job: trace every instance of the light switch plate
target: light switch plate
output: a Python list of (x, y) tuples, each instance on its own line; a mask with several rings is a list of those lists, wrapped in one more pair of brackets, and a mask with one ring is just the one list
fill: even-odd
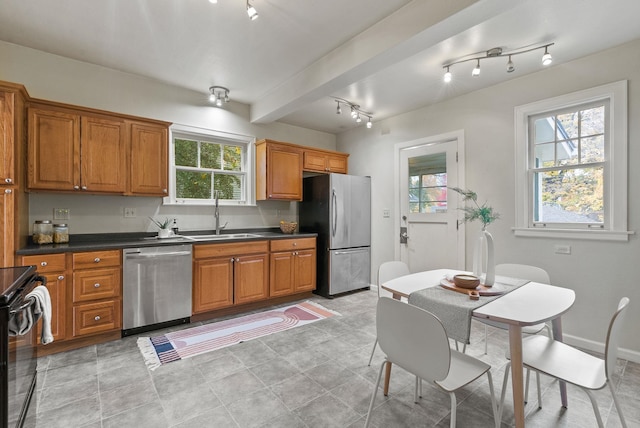
[(554, 249), (556, 254), (564, 254), (568, 255), (571, 254), (571, 246), (569, 245), (555, 245)]
[(383, 218), (389, 218), (390, 216), (390, 210), (388, 209), (384, 209), (383, 212)]
[(66, 208), (54, 208), (54, 211), (53, 216), (54, 220), (68, 220), (69, 218), (70, 210)]

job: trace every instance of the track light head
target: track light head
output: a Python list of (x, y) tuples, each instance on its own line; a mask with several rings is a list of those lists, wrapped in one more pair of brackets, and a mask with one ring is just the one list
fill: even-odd
[(367, 128), (370, 129), (372, 128), (372, 124), (371, 117), (370, 118), (369, 116), (368, 121), (366, 125)]
[(542, 64), (543, 66), (547, 66), (551, 64), (553, 60), (553, 59), (551, 55), (548, 51), (548, 46), (546, 46), (545, 49), (545, 51), (542, 57)]
[(480, 59), (477, 59), (477, 63), (475, 68), (472, 71), (472, 76), (474, 77), (478, 77), (480, 74)]
[(446, 73), (445, 71), (443, 79), (445, 83), (447, 83), (451, 82), (452, 78), (452, 75), (450, 71), (449, 72), (449, 68), (447, 65), (446, 69)]
[(246, 8), (248, 16), (251, 19), (249, 20), (254, 20), (258, 18), (259, 16), (257, 11), (251, 4), (248, 0), (247, 0), (246, 4)]
[(336, 100), (337, 106), (336, 110), (336, 114), (340, 115), (342, 112), (340, 104), (340, 102)]
[(514, 64), (511, 59), (511, 55), (509, 55), (509, 58), (507, 64), (507, 72), (510, 73), (516, 70)]

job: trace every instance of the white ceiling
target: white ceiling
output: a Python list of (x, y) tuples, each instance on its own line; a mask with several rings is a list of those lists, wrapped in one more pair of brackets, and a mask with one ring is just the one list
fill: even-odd
[(336, 104), (332, 97), (348, 99), (374, 115), (374, 122), (442, 100), (540, 70), (541, 50), (514, 57), (516, 71), (507, 75), (505, 58), (483, 60), (481, 77), (470, 78), (472, 62), (453, 66), (454, 81), (447, 85), (442, 82), (443, 64), (495, 47), (509, 50), (552, 42), (553, 66), (632, 40), (640, 38), (640, 1), (636, 0), (337, 0), (308, 1), (292, 0), (252, 0), (260, 16), (255, 22), (248, 19), (244, 0), (218, 0), (218, 5), (201, 0), (1, 0), (0, 5), (0, 40), (154, 79), (207, 94), (210, 85), (229, 87), (231, 100), (251, 105), (252, 122), (278, 121), (337, 134), (357, 125), (345, 114), (335, 115)]

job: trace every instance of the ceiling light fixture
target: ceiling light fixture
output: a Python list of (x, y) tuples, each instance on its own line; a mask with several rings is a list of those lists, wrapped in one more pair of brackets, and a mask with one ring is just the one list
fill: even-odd
[(332, 97), (337, 104), (336, 114), (341, 114), (342, 110), (340, 105), (344, 105), (349, 108), (351, 117), (354, 119), (356, 123), (361, 123), (364, 117), (368, 119), (366, 125), (367, 129), (371, 129), (373, 124), (372, 121), (373, 117), (373, 113), (366, 111), (362, 110), (359, 105), (338, 97)]
[(470, 57), (448, 63), (442, 66), (445, 72), (444, 75), (444, 82), (447, 83), (451, 82), (452, 78), (452, 74), (449, 68), (454, 65), (470, 61), (476, 61), (476, 65), (472, 72), (472, 77), (478, 77), (480, 74), (480, 64), (481, 60), (507, 56), (508, 58), (507, 67), (506, 71), (509, 73), (515, 71), (515, 66), (512, 60), (512, 56), (514, 56), (541, 49), (544, 49), (544, 53), (542, 57), (542, 63), (545, 67), (552, 63), (552, 56), (548, 51), (549, 47), (554, 45), (554, 43), (548, 43), (546, 44), (529, 48), (520, 48), (507, 52), (503, 52), (503, 49), (499, 47), (493, 48), (485, 52), (484, 55)]
[(209, 99), (212, 102), (218, 107), (222, 107), (223, 103), (229, 102), (229, 89), (221, 86), (211, 86), (209, 89), (210, 94)]
[(247, 0), (246, 4), (246, 8), (248, 16), (251, 19), (249, 20), (254, 20), (258, 18), (259, 16), (257, 11), (249, 1)]
[[(247, 14), (250, 20), (256, 20), (259, 16), (257, 11), (253, 5), (248, 1), (250, 0), (246, 0), (246, 8)], [(217, 4), (219, 0), (209, 0), (209, 2), (213, 4)]]

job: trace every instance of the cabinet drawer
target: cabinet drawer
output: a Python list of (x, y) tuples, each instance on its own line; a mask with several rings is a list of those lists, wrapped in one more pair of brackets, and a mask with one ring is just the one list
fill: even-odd
[(73, 253), (73, 270), (90, 268), (120, 266), (121, 262), (121, 257), (120, 250), (111, 250), (109, 251), (101, 251), (78, 253)]
[(199, 259), (217, 257), (231, 257), (240, 255), (262, 253), (268, 252), (269, 241), (247, 241), (249, 242), (218, 244), (211, 244), (195, 245), (193, 249), (193, 255), (195, 259)]
[(113, 330), (117, 330), (121, 328), (121, 308), (121, 304), (120, 300), (113, 300), (111, 301), (78, 305), (73, 307), (73, 336), (81, 336)]
[(108, 268), (106, 269), (96, 269), (74, 272), (73, 277), (73, 303), (79, 302), (109, 298), (120, 297), (120, 288), (121, 281), (119, 268)]
[(316, 238), (298, 238), (294, 239), (286, 239), (274, 240), (270, 241), (270, 246), (271, 252), (287, 251), (305, 249), (311, 248), (315, 248), (316, 242)]
[(60, 272), (65, 270), (66, 268), (65, 254), (46, 254), (42, 255), (22, 256), (22, 265), (35, 265), (39, 273)]

